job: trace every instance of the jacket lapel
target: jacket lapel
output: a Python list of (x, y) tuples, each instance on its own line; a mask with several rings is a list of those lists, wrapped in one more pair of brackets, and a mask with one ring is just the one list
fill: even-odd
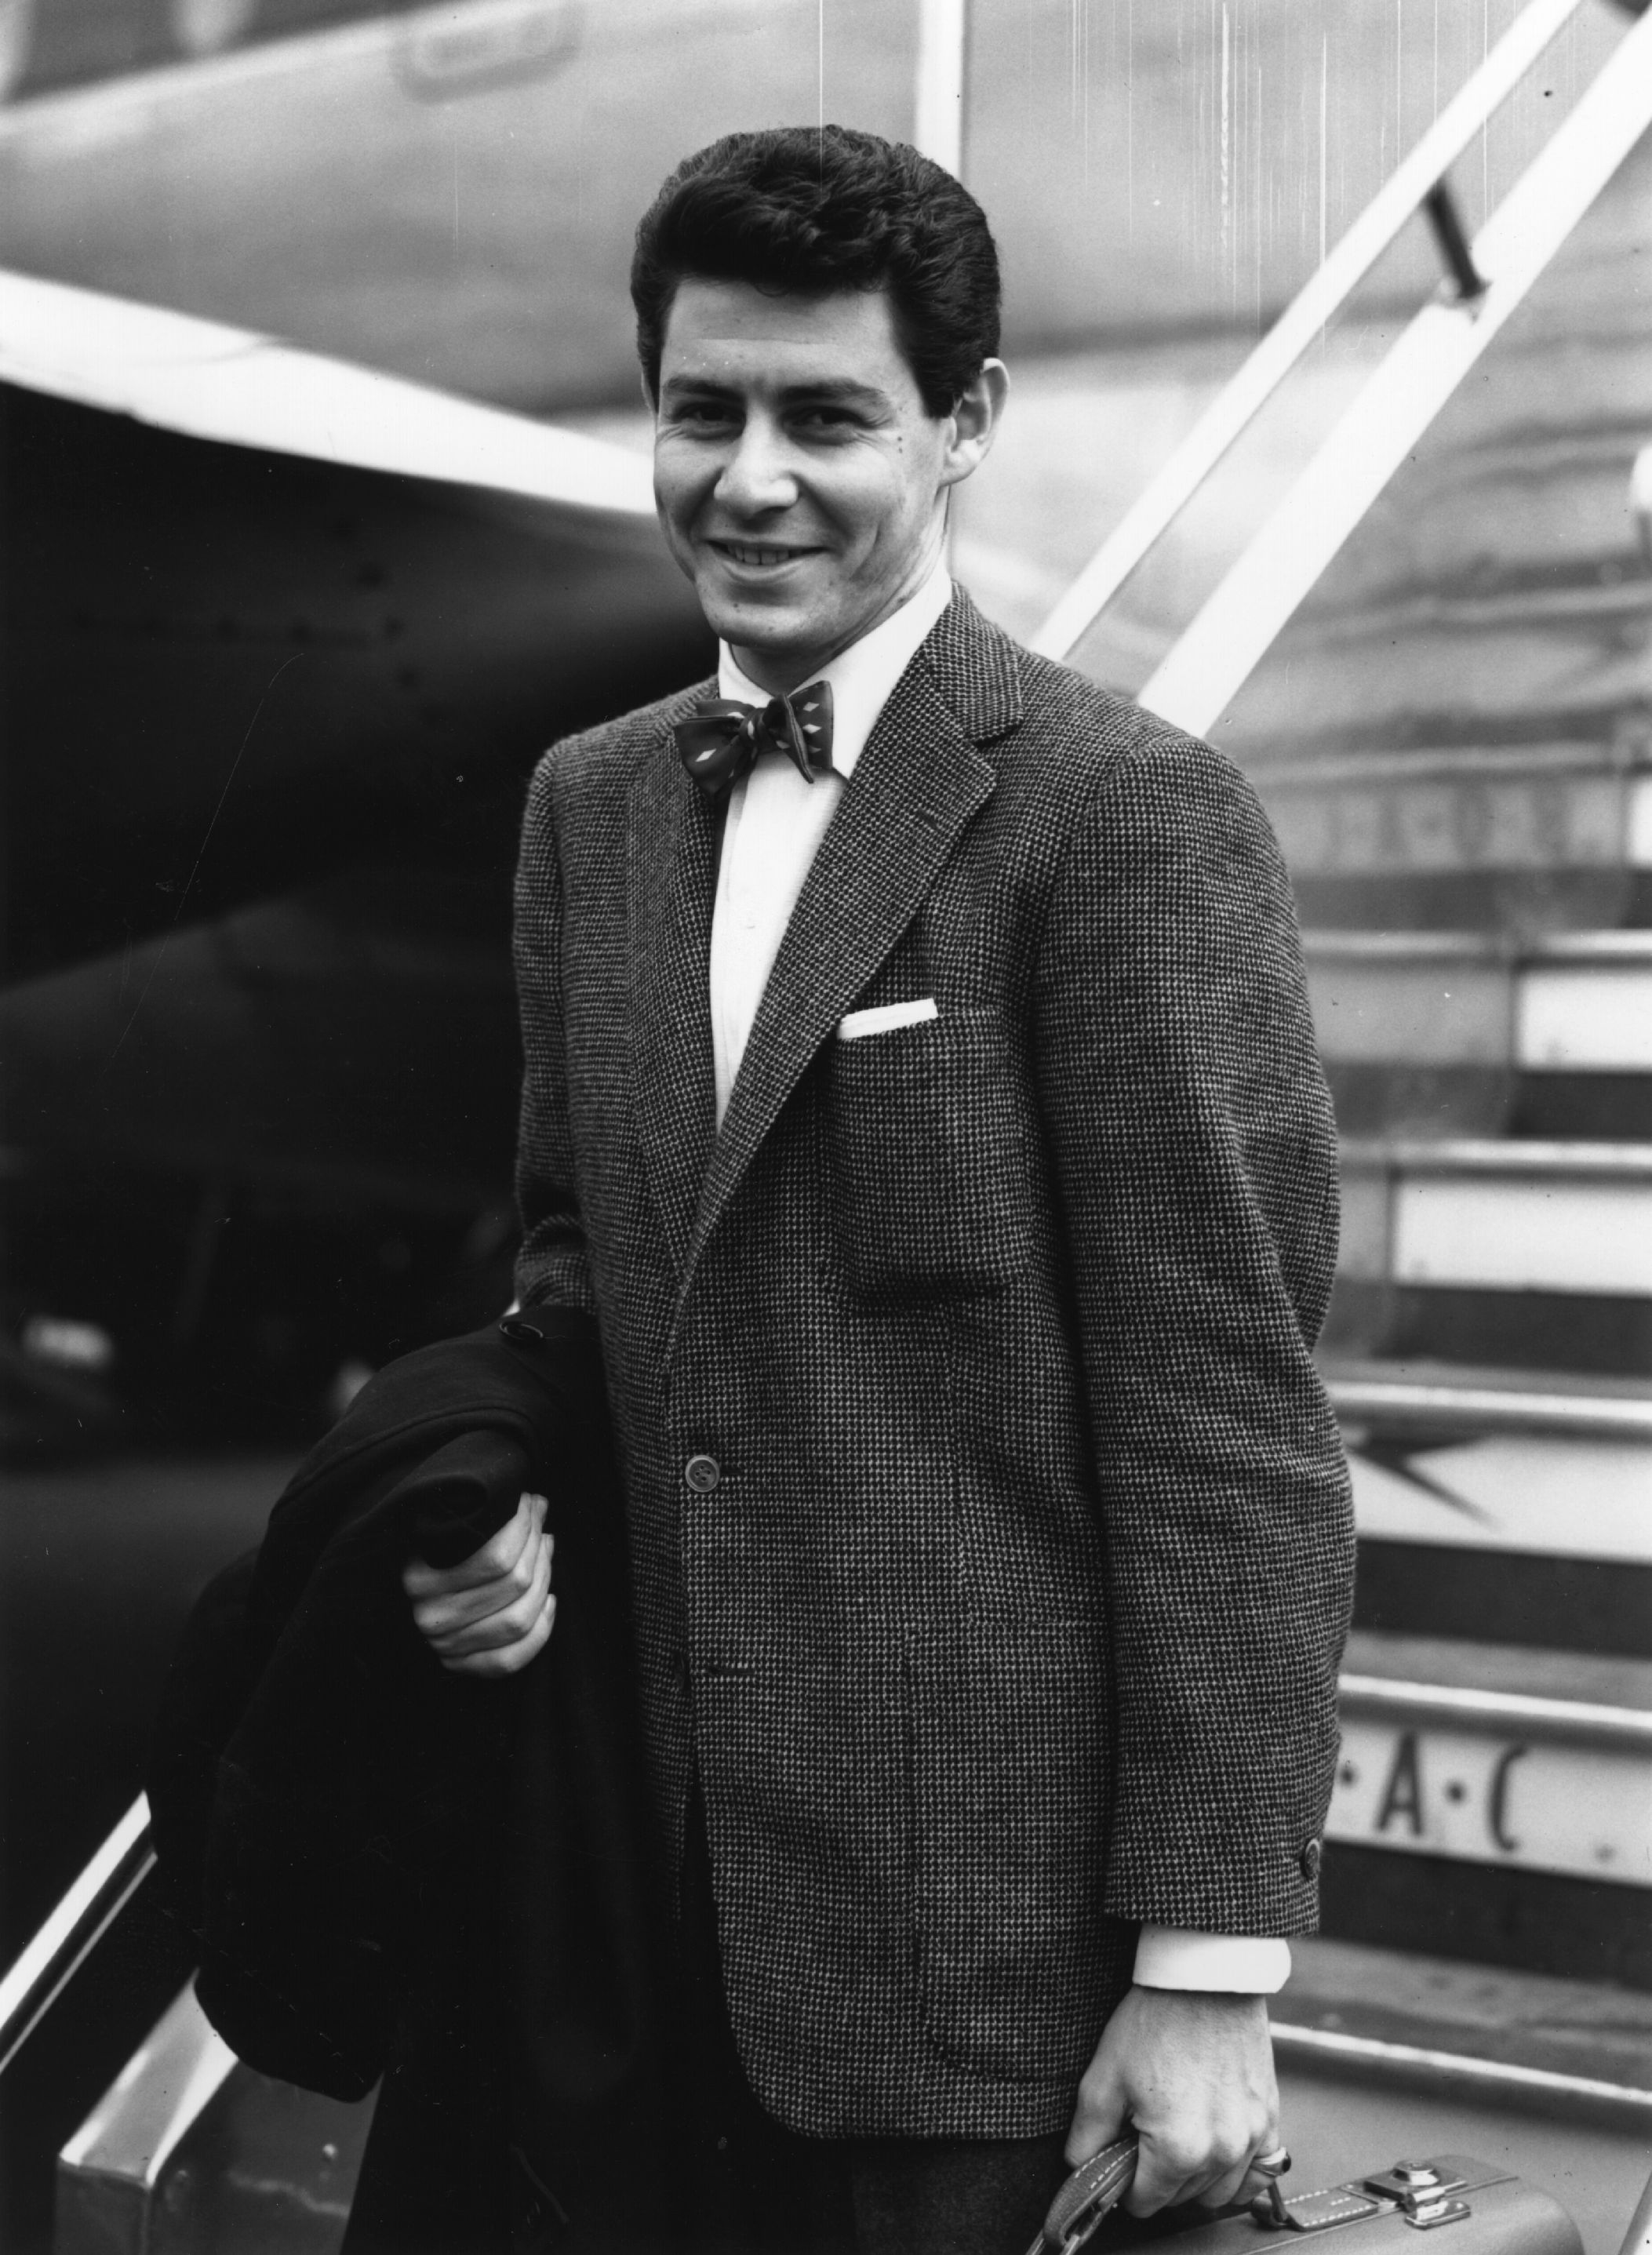
[(673, 1261), (680, 1274), (685, 1268), (715, 1122), (707, 970), (718, 812), (685, 775), (671, 737), (671, 723), (716, 685), (705, 683), (672, 703), (661, 719), (658, 739), (643, 758), (629, 791), (627, 874), (633, 1085), (645, 1159)]
[(688, 1262), (691, 1268), (766, 1135), (816, 1052), (906, 927), (966, 824), (992, 794), (996, 771), (976, 747), (1020, 719), (1019, 675), (1013, 644), (983, 621), (960, 590), (900, 680), (874, 730), (819, 850), (785, 933), (700, 1190)]

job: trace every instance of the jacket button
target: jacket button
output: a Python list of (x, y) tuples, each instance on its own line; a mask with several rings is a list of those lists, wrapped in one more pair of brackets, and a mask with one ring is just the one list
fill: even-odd
[(541, 1329), (519, 1314), (510, 1314), (501, 1319), (498, 1327), (503, 1336), (514, 1344), (528, 1345), (543, 1344), (544, 1334)]
[(705, 1495), (713, 1492), (718, 1486), (721, 1476), (721, 1468), (716, 1459), (708, 1454), (696, 1454), (689, 1458), (685, 1468), (685, 1479), (690, 1489), (697, 1494)]
[(1298, 1859), (1299, 1868), (1304, 1879), (1311, 1882), (1318, 1876), (1322, 1860), (1322, 1844), (1318, 1837), (1309, 1840), (1302, 1850)]

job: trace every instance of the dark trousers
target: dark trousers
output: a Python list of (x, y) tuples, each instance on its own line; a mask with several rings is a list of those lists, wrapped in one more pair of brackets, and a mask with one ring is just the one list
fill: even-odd
[(910, 2138), (817, 2139), (790, 2132), (766, 2111), (752, 2090), (741, 2063), (726, 2006), (702, 1809), (697, 1789), (691, 1797), (678, 1928), (682, 2062), (674, 2081), (680, 2098), (695, 2255), (1026, 2255), (1062, 2177), (1065, 2132), (1031, 2139), (983, 2140)]

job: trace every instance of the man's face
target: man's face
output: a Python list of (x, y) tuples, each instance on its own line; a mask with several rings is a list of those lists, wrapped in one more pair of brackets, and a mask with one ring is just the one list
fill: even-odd
[(740, 654), (752, 677), (771, 690), (792, 687), (889, 614), (921, 583), (940, 551), (946, 488), (973, 469), (986, 444), (960, 435), (960, 417), (931, 418), (898, 344), (887, 293), (847, 291), (817, 298), (768, 295), (748, 285), (687, 278), (678, 286), (664, 341), (655, 441), (655, 489), (661, 522), (676, 560), (693, 580), (709, 625)]

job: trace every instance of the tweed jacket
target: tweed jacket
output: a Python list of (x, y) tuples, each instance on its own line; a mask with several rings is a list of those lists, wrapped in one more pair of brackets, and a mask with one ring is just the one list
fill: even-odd
[[(667, 1842), (679, 1842), (691, 1767), (700, 1775), (732, 2026), (756, 2093), (783, 2122), (814, 2134), (1037, 2135), (1065, 2125), (1077, 2078), (1130, 1974), (1136, 1921), (1285, 1935), (1309, 1927), (1336, 1741), (1334, 1689), (1352, 1584), (1352, 1514), (1336, 1426), (1309, 1356), (1332, 1281), (1337, 1221), (1333, 1127), (1307, 1011), (1289, 888), (1269, 829), (1242, 776), (1212, 749), (1013, 644), (959, 593), (898, 683), (862, 754), (790, 921), (721, 1130), (714, 1128), (707, 970), (717, 813), (683, 775), (670, 734), (703, 686), (555, 746), (533, 778), (517, 879), (517, 957), (526, 1063), (519, 1152), (522, 1297), (593, 1309), (599, 1321), (626, 1503), (647, 1760)], [(836, 1036), (846, 1013), (932, 998), (934, 1015), (861, 1039)]]

